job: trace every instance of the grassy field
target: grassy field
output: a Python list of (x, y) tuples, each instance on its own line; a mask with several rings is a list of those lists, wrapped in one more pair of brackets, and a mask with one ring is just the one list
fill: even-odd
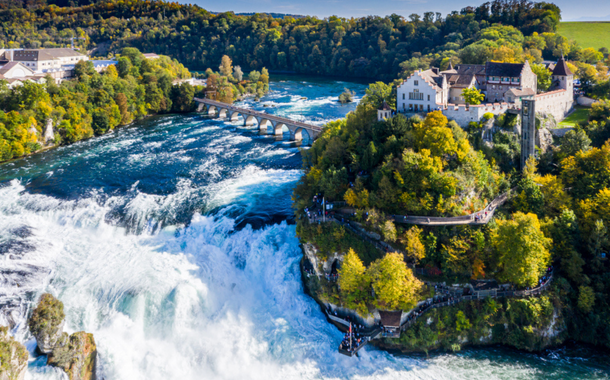
[(582, 48), (595, 48), (596, 50), (602, 47), (610, 48), (610, 22), (560, 22), (557, 33), (564, 36), (571, 40), (577, 41)]
[(588, 120), (589, 114), (589, 109), (582, 107), (576, 107), (576, 110), (565, 119), (559, 123), (558, 127), (563, 128), (568, 127), (572, 127), (576, 126), (578, 122)]

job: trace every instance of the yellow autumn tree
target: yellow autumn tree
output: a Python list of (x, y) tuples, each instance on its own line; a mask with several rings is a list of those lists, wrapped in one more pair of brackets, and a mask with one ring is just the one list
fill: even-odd
[(550, 254), (549, 249), (552, 241), (543, 234), (538, 217), (532, 213), (525, 214), (517, 211), (510, 220), (498, 220), (496, 226), (491, 232), (491, 241), (496, 253), (500, 269), (497, 279), (503, 282), (509, 282), (521, 287), (536, 286), (539, 278), (544, 272), (550, 261)]
[(345, 306), (356, 310), (362, 314), (368, 314), (366, 303), (370, 298), (370, 280), (366, 273), (366, 268), (363, 263), (353, 249), (350, 249), (344, 258), (341, 266), (338, 271), (339, 276), (338, 283), (341, 298)]
[(417, 302), (417, 295), (421, 288), (422, 284), (413, 274), (411, 270), (406, 265), (401, 255), (397, 253), (388, 253), (381, 259), (379, 259), (372, 263), (368, 270), (375, 296), (374, 304), (377, 308), (385, 310), (408, 310), (414, 307)]
[(418, 262), (422, 260), (425, 256), (425, 247), (422, 242), (421, 239), (422, 230), (416, 226), (414, 226), (407, 230), (404, 236), (404, 241), (406, 253), (407, 257)]

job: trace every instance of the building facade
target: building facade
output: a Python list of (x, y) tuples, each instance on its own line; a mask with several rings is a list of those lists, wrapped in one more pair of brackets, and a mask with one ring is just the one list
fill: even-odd
[(447, 104), (449, 89), (445, 75), (440, 74), (438, 70), (434, 68), (425, 71), (419, 70), (414, 73), (405, 80), (397, 89), (397, 112), (406, 113), (431, 112), (438, 109)]
[(65, 65), (73, 65), (82, 60), (86, 61), (89, 59), (87, 56), (75, 50), (68, 48), (55, 48), (53, 49), (28, 49), (12, 51), (12, 57), (11, 61), (18, 62), (36, 72), (43, 72), (50, 71), (54, 69), (59, 69)]

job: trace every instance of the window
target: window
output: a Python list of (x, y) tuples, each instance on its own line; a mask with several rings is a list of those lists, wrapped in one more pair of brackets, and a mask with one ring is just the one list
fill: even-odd
[(405, 97), (405, 93), (402, 94), (402, 98), (404, 101)]
[(418, 86), (418, 80), (415, 80), (414, 83), (415, 86)]
[(412, 100), (423, 100), (424, 98), (424, 94), (419, 92), (418, 90), (414, 90), (414, 92), (409, 93), (409, 99)]
[(428, 101), (430, 101), (430, 95), (428, 95), (427, 98)]

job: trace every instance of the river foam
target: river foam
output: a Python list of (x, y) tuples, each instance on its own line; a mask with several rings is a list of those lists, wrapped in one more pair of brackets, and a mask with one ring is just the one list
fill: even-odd
[[(593, 365), (590, 359), (570, 359), (565, 352), (540, 356), (494, 350), (467, 350), (458, 354), (439, 354), (430, 358), (397, 356), (366, 346), (359, 358), (347, 358), (336, 352), (342, 334), (326, 321), (317, 304), (303, 292), (298, 263), (302, 256), (292, 220), (290, 195), (302, 172), (298, 146), (237, 127), (234, 123), (191, 115), (151, 118), (131, 128), (0, 166), (0, 324), (10, 324), (15, 337), (26, 344), (32, 356), (26, 379), (66, 379), (59, 370), (45, 366), (45, 358), (35, 356), (35, 342), (26, 329), (26, 318), (42, 292), (52, 292), (65, 304), (67, 332), (84, 330), (93, 333), (99, 348), (98, 378), (108, 380), (173, 379), (487, 379), (607, 378), (607, 367)], [(309, 99), (297, 99), (299, 113), (315, 121), (342, 117), (354, 105), (342, 106), (333, 101), (347, 84), (317, 81), (313, 87), (289, 80), (279, 84), (277, 103), (292, 102), (295, 94)], [(286, 106), (272, 108), (280, 113)], [(260, 110), (260, 104), (249, 105)]]

